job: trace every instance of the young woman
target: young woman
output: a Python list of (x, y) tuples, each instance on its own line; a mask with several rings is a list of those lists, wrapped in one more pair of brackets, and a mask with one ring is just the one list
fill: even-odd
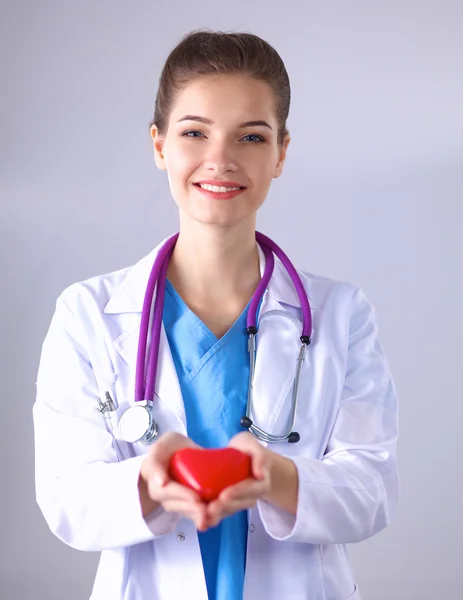
[[(151, 133), (156, 165), (167, 172), (172, 196), (179, 209), (180, 233), (164, 242), (135, 266), (73, 285), (61, 294), (42, 351), (35, 408), (37, 500), (52, 531), (64, 542), (77, 549), (103, 552), (92, 596), (93, 600), (253, 599), (341, 600), (360, 597), (349, 562), (346, 544), (364, 540), (388, 526), (396, 510), (398, 491), (396, 459), (397, 411), (395, 389), (378, 339), (375, 312), (359, 288), (299, 271), (295, 273), (277, 246), (256, 231), (256, 212), (265, 200), (272, 180), (282, 173), (290, 138), (286, 127), (290, 98), (289, 78), (281, 58), (269, 44), (254, 35), (199, 32), (186, 36), (170, 54), (162, 72)], [(217, 500), (206, 504), (195, 491), (171, 479), (168, 462), (177, 450), (187, 447), (222, 448), (230, 445), (251, 456), (253, 477), (225, 489)]]

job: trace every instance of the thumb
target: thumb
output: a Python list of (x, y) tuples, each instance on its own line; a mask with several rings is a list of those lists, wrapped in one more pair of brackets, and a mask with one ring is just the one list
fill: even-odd
[(269, 474), (269, 466), (265, 456), (260, 454), (252, 456), (252, 466), (253, 476), (257, 479), (262, 480), (268, 478)]
[(162, 486), (166, 484), (171, 480), (170, 471), (170, 466), (173, 455), (178, 451), (187, 448), (200, 447), (189, 438), (180, 434), (173, 432), (165, 435), (158, 443), (158, 447), (154, 449), (152, 457), (153, 457), (153, 475), (158, 484)]
[(162, 487), (168, 483), (169, 479), (168, 469), (166, 467), (165, 460), (156, 453), (156, 454), (147, 455), (142, 463), (141, 470), (141, 475), (148, 484), (151, 481)]

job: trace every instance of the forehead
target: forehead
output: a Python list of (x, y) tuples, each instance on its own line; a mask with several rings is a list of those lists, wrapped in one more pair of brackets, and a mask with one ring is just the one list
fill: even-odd
[(187, 114), (203, 116), (212, 120), (242, 121), (263, 119), (276, 121), (275, 101), (273, 91), (267, 83), (245, 75), (223, 75), (198, 78), (189, 83), (177, 94), (170, 118), (171, 122), (177, 120)]

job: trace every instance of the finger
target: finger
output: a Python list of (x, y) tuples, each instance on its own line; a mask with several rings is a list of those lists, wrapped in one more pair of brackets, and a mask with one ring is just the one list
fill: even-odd
[(148, 458), (148, 467), (150, 475), (154, 476), (158, 484), (161, 486), (165, 485), (171, 479), (169, 471), (170, 463), (173, 454), (180, 449), (188, 447), (199, 447), (193, 440), (177, 432), (167, 432), (154, 443), (150, 450), (150, 454)]
[(196, 528), (200, 531), (206, 531), (209, 527), (208, 519), (207, 514), (206, 507), (205, 507), (203, 512), (198, 515), (195, 521)]
[(213, 502), (206, 506), (206, 510), (208, 517), (212, 516), (219, 515), (223, 517), (231, 514), (237, 511), (247, 509), (255, 506), (257, 499), (255, 496), (250, 498), (240, 498), (238, 499), (225, 501), (217, 500)]
[(163, 507), (166, 512), (175, 512), (179, 513), (183, 516), (193, 519), (204, 516), (206, 512), (206, 506), (197, 504), (182, 500), (174, 499), (170, 499), (162, 504)]
[(172, 499), (165, 502), (163, 506), (167, 512), (178, 512), (183, 516), (189, 518), (194, 521), (198, 528), (204, 528), (207, 524), (207, 505), (203, 504), (192, 503), (181, 500)]
[(208, 505), (206, 514), (209, 527), (214, 527), (222, 520), (237, 513), (254, 507), (256, 504), (257, 498), (251, 499), (244, 499), (237, 501), (232, 501), (225, 503), (218, 503), (213, 506)]
[(203, 503), (201, 497), (193, 490), (179, 483), (172, 480), (165, 485), (161, 487), (157, 484), (156, 480), (152, 480), (148, 490), (153, 500), (163, 503), (164, 501), (175, 499), (198, 504)]
[(176, 512), (181, 514), (185, 516), (192, 517), (196, 515), (200, 512), (200, 506), (190, 502), (184, 500), (176, 499), (169, 499), (162, 503), (163, 507), (166, 512)]
[(257, 480), (249, 478), (226, 488), (220, 493), (219, 498), (222, 501), (226, 502), (232, 500), (257, 498), (267, 493), (270, 486), (270, 481), (268, 477), (263, 480)]
[(264, 448), (259, 445), (259, 448), (255, 449), (251, 456), (251, 467), (252, 473), (254, 478), (258, 480), (263, 480), (270, 476), (271, 456), (269, 449)]
[(168, 432), (152, 445), (152, 455), (156, 461), (164, 463), (168, 462), (173, 453), (180, 449), (190, 446), (195, 443), (187, 437), (176, 432)]
[(195, 525), (197, 529), (202, 531), (206, 530), (208, 526), (206, 510), (206, 505), (193, 505), (187, 502), (174, 500), (170, 500), (163, 504), (163, 508), (168, 512), (174, 512), (180, 514), (182, 517), (190, 519)]
[(252, 470), (253, 476), (257, 479), (264, 479), (268, 473), (270, 462), (269, 450), (261, 445), (261, 444), (253, 435), (248, 432), (241, 432), (231, 439), (228, 445), (250, 455), (252, 462)]
[(254, 477), (258, 480), (264, 480), (269, 478), (269, 471), (270, 469), (268, 457), (265, 453), (259, 454), (255, 454), (252, 458), (252, 472)]

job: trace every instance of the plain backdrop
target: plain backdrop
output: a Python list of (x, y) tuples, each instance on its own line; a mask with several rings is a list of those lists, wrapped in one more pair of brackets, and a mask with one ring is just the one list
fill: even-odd
[(378, 536), (352, 547), (352, 558), (363, 600), (431, 600), (461, 597), (463, 517), (461, 446), (463, 415), (461, 387), (463, 324), (463, 3), (457, 0), (317, 2), (311, 1), (235, 0), (230, 3), (207, 0), (133, 1), (2, 0), (0, 18), (0, 114), (1, 282), (0, 307), (2, 408), (0, 422), (1, 479), (0, 590), (1, 599), (81, 600), (89, 597), (99, 555), (72, 550), (53, 537), (35, 503), (32, 409), (40, 350), (60, 291), (72, 282), (132, 264), (177, 228), (177, 215), (165, 177), (153, 163), (148, 131), (160, 72), (167, 54), (186, 32), (198, 28), (251, 31), (270, 41), (284, 58), (291, 79), (293, 98), (289, 123), (292, 139), (284, 175), (276, 181), (259, 215), (258, 228), (275, 239), (301, 269), (360, 284), (378, 311), (382, 341), (389, 359), (400, 398), (400, 446), (401, 505), (395, 522)]

